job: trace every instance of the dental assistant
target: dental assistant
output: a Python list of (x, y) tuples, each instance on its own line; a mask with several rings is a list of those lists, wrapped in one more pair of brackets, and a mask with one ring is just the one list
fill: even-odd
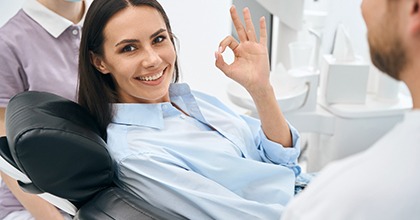
[[(74, 0), (70, 1), (60, 0), (27, 0), (23, 6), (5, 25), (0, 28), (0, 135), (5, 135), (4, 120), (5, 109), (11, 97), (18, 93), (26, 91), (45, 91), (57, 94), (72, 100), (76, 100), (78, 54), (81, 35), (81, 26), (85, 14), (91, 2), (90, 0), (81, 1)], [(22, 191), (15, 180), (2, 173), (2, 179), (0, 187), (0, 219), (70, 219), (71, 217), (64, 213), (60, 213), (56, 208), (36, 195), (29, 194)]]

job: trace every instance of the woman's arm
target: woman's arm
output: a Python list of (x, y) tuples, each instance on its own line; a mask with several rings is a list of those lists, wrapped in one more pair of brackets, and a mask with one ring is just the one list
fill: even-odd
[[(235, 193), (221, 184), (210, 179), (201, 174), (187, 168), (170, 155), (148, 153), (146, 154), (137, 154), (134, 159), (126, 159), (123, 163), (119, 163), (121, 167), (118, 168), (121, 182), (116, 184), (122, 184), (123, 188), (128, 187), (130, 191), (145, 199), (152, 204), (160, 207), (176, 215), (180, 215), (188, 219), (279, 219), (281, 212), (284, 207), (281, 201), (269, 203), (260, 202), (250, 199), (243, 198), (242, 188)], [(259, 177), (248, 177), (244, 175), (232, 174), (226, 174), (223, 170), (221, 175), (225, 175), (230, 176), (223, 179), (225, 181), (238, 180), (242, 185), (241, 178), (253, 178), (261, 180)], [(238, 166), (238, 160), (233, 160), (227, 157), (223, 159), (222, 163), (229, 167)], [(255, 188), (251, 192), (256, 194), (266, 192), (260, 184), (256, 183)], [(286, 197), (287, 193), (282, 188), (277, 185), (274, 187), (279, 187), (278, 192)], [(283, 179), (291, 178), (284, 173)]]
[[(216, 66), (229, 77), (243, 86), (250, 94), (256, 106), (264, 133), (269, 139), (286, 147), (292, 147), (292, 138), (289, 127), (277, 102), (274, 91), (269, 79), (270, 69), (267, 46), (267, 36), (265, 19), (263, 16), (260, 20), (260, 39), (258, 40), (253, 26), (249, 9), (245, 7), (244, 12), (245, 27), (242, 23), (237, 13), (236, 9), (233, 5), (230, 11), (234, 25), (239, 37), (238, 43), (231, 35), (224, 39), (220, 44), (219, 50), (215, 53), (216, 59)], [(232, 64), (227, 64), (223, 59), (222, 54), (227, 47), (231, 48), (236, 58)]]

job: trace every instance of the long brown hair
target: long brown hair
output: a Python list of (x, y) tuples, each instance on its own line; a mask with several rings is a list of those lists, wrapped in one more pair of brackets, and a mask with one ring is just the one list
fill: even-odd
[[(99, 56), (104, 56), (103, 44), (104, 42), (104, 29), (107, 23), (114, 14), (128, 7), (147, 6), (154, 8), (161, 14), (165, 22), (167, 30), (170, 34), (170, 38), (175, 48), (175, 42), (169, 20), (162, 6), (155, 0), (94, 0), (88, 11), (83, 25), (79, 56), (79, 76), (78, 99), (79, 104), (88, 110), (94, 118), (98, 121), (101, 131), (103, 137), (106, 138), (106, 129), (112, 119), (113, 113), (111, 103), (116, 103), (119, 99), (116, 90), (115, 84), (110, 74), (103, 74), (97, 70), (91, 62), (90, 57), (90, 53), (94, 53)], [(175, 66), (173, 82), (177, 82), (179, 78), (179, 72), (178, 63), (176, 60)]]

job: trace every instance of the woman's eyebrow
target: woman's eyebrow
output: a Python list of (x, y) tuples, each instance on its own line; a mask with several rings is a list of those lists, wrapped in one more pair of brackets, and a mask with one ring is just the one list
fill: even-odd
[(155, 38), (157, 36), (163, 32), (164, 32), (167, 30), (162, 28), (160, 29), (151, 35), (150, 38), (151, 39)]
[(115, 47), (116, 47), (122, 44), (135, 43), (141, 42), (139, 40), (135, 39), (125, 39), (121, 41), (116, 44)]
[[(115, 47), (116, 47), (122, 44), (137, 43), (141, 42), (140, 41), (136, 39), (125, 39), (121, 41), (116, 44)], [(167, 31), (166, 30), (166, 29), (161, 28), (150, 36), (150, 39), (153, 39), (154, 38), (163, 32)]]

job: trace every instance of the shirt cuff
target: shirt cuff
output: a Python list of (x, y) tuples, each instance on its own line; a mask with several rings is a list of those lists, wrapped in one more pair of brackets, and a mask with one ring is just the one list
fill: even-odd
[(274, 142), (269, 140), (265, 135), (262, 129), (260, 129), (260, 137), (262, 137), (261, 143), (264, 147), (264, 151), (265, 157), (273, 163), (285, 166), (291, 168), (297, 176), (300, 172), (300, 168), (297, 163), (298, 158), (300, 153), (300, 136), (297, 130), (289, 124), (289, 126), (292, 137), (293, 147), (286, 148), (280, 144)]

